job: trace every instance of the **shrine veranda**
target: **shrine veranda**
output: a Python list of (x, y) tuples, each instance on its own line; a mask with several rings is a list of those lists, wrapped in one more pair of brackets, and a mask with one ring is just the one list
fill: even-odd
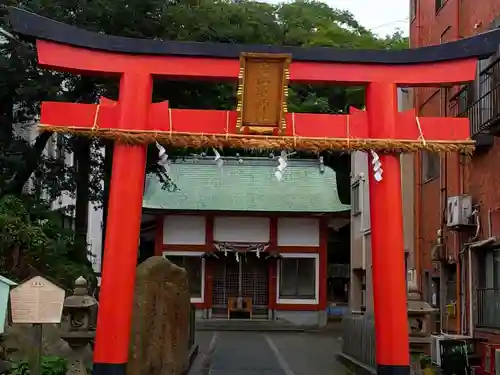
[[(107, 138), (115, 141), (106, 230), (106, 237), (93, 371), (97, 375), (125, 374), (128, 355), (135, 272), (144, 188), (147, 144), (158, 142), (160, 153), (163, 145), (206, 149), (230, 147), (258, 149), (322, 151), (327, 150), (361, 150), (368, 151), (375, 170), (369, 174), (374, 312), (375, 316), (377, 372), (381, 374), (410, 374), (407, 315), (399, 153), (418, 151), (473, 153), (468, 118), (419, 117), (414, 109), (398, 113), (396, 87), (452, 85), (475, 80), (477, 60), (494, 54), (500, 42), (500, 29), (458, 41), (429, 47), (396, 51), (343, 50), (328, 48), (312, 48), (140, 40), (92, 33), (15, 8), (10, 8), (10, 21), (16, 33), (36, 39), (38, 62), (43, 68), (89, 75), (107, 74), (121, 79), (118, 102), (102, 98), (99, 104), (88, 104), (43, 102), (39, 130)], [(151, 103), (153, 76), (189, 80), (238, 81), (238, 106), (234, 111), (171, 109), (168, 102)], [(352, 109), (345, 115), (307, 114), (288, 113), (286, 102), (290, 82), (362, 85), (366, 87), (366, 110)], [(269, 243), (247, 244), (261, 255), (278, 251), (280, 246), (271, 242), (273, 230), (269, 230)], [(213, 238), (213, 252), (235, 252), (233, 241), (217, 241)], [(317, 312), (324, 308), (324, 298), (320, 288), (311, 305)], [(276, 221), (278, 242), (280, 222), (288, 215), (278, 215), (276, 219), (269, 218), (269, 229)], [(271, 296), (271, 287), (277, 283), (269, 282), (268, 303), (280, 303)], [(321, 260), (321, 229), (318, 229), (319, 243), (315, 250)], [(286, 184), (286, 176), (281, 169), (275, 178)], [(319, 265), (318, 276), (324, 267)]]

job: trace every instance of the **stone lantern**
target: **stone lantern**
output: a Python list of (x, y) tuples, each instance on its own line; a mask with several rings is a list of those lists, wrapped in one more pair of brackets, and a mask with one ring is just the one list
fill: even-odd
[(417, 287), (412, 285), (409, 289), (408, 294), (408, 309), (409, 331), (410, 336), (417, 337), (429, 337), (432, 332), (432, 318), (433, 314), (436, 310), (428, 303), (422, 300)]
[[(437, 311), (429, 304), (422, 300), (417, 286), (410, 283), (408, 293), (408, 312), (409, 330), (410, 352), (413, 364), (414, 361), (420, 362), (421, 356), (424, 355), (430, 355), (431, 347), (431, 338), (434, 312)], [(415, 365), (420, 366), (420, 364)]]
[(67, 342), (72, 351), (70, 362), (68, 369), (68, 374), (87, 374), (87, 365), (91, 365), (92, 355), (90, 344), (95, 336), (98, 301), (88, 293), (88, 284), (85, 278), (80, 277), (75, 281), (73, 294), (65, 299), (63, 310), (63, 317), (61, 325), (61, 338)]

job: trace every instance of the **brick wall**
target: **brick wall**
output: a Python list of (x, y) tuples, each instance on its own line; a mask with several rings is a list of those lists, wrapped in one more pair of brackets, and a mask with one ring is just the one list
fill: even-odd
[[(422, 268), (432, 270), (431, 250), (436, 238), (436, 230), (440, 227), (446, 196), (465, 194), (471, 194), (475, 203), (480, 205), (482, 230), (480, 235), (481, 239), (488, 238), (488, 210), (500, 207), (500, 173), (498, 173), (498, 164), (500, 160), (500, 138), (490, 150), (475, 155), (467, 160), (461, 159), (456, 155), (450, 155), (440, 160), (441, 172), (439, 177), (426, 181), (422, 179), (421, 186), (416, 186), (416, 194), (420, 194), (421, 209), (420, 232), (415, 234), (419, 243)], [(496, 20), (500, 20), (500, 2), (496, 0), (441, 0), (445, 5), (436, 13), (435, 0), (416, 0), (416, 17), (411, 21), (410, 34), (410, 43), (412, 47), (427, 46), (446, 42), (473, 35), (488, 30)], [(454, 116), (456, 111), (449, 104), (449, 99), (458, 89), (425, 88), (415, 90), (415, 106), (422, 116), (440, 115), (445, 116)], [(444, 233), (449, 256), (456, 258), (462, 242), (468, 239), (454, 233)], [(500, 235), (500, 212), (497, 221), (493, 220), (493, 235)], [(415, 165), (420, 168), (414, 173), (422, 173), (421, 166)]]

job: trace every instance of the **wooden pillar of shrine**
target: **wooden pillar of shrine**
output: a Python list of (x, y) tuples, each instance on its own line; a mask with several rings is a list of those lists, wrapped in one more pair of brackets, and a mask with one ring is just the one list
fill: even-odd
[[(382, 167), (382, 181), (376, 181), (371, 170), (369, 174), (370, 209), (371, 223), (373, 291), (375, 323), (377, 375), (410, 375), (410, 367), (406, 285), (405, 270), (401, 183), (400, 156), (395, 153), (379, 154)], [(370, 137), (377, 139), (386, 139), (395, 138), (398, 112), (396, 84), (389, 82), (377, 82), (368, 84), (366, 98)]]
[[(139, 240), (147, 149), (147, 145), (135, 145), (116, 144), (114, 148), (106, 230), (103, 267), (94, 355), (93, 375), (125, 375), (128, 358), (135, 278)], [(120, 129), (146, 128), (152, 96), (152, 77), (148, 74), (126, 72), (121, 76), (119, 99), (119, 110), (118, 125)]]

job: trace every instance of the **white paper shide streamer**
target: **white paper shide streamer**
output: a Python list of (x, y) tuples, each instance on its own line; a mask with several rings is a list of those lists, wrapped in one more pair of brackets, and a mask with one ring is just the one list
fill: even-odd
[(378, 154), (372, 150), (371, 149), (372, 163), (372, 167), (375, 181), (379, 182), (382, 181), (383, 177), (383, 171), (381, 162)]
[(275, 172), (275, 176), (278, 181), (282, 181), (284, 172), (288, 165), (287, 160), (288, 156), (286, 152), (282, 151), (280, 156), (278, 159), (278, 164), (277, 168)]
[(221, 169), (223, 167), (224, 163), (224, 162), (219, 152), (214, 148), (212, 149), (214, 154), (215, 155), (214, 160), (215, 161), (218, 168)]
[(162, 145), (157, 142), (156, 141), (156, 146), (158, 150), (159, 154), (158, 164), (164, 167), (166, 172), (168, 173), (169, 172), (170, 162), (168, 158), (168, 154), (167, 154), (165, 149)]

